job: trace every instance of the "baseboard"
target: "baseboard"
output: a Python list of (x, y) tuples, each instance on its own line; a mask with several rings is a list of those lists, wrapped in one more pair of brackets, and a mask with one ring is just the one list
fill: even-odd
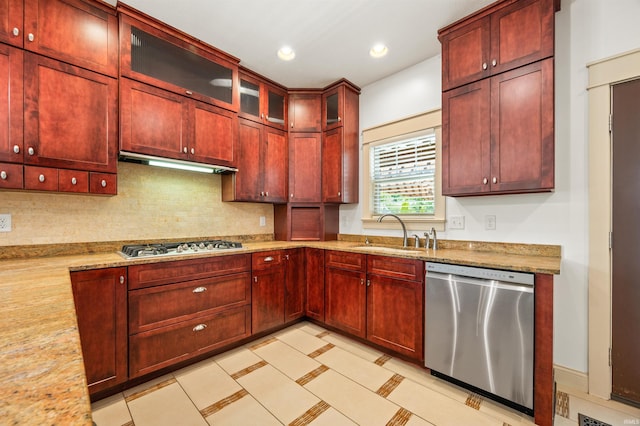
[(588, 374), (561, 366), (554, 365), (554, 372), (555, 382), (560, 386), (567, 388), (572, 388), (584, 393), (588, 393)]

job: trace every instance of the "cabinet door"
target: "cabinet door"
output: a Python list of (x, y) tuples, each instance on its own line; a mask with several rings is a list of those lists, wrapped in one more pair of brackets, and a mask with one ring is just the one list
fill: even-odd
[(491, 15), (491, 56), (489, 60), (492, 75), (499, 73), (549, 57), (554, 55), (554, 9), (553, 0), (525, 0), (517, 2), (498, 10)]
[(328, 325), (335, 327), (351, 334), (364, 338), (366, 334), (366, 295), (365, 276), (364, 272), (359, 272), (327, 267), (325, 271), (325, 320)]
[(261, 157), (262, 125), (245, 119), (239, 118), (239, 127), (237, 149), (238, 158), (241, 162), (236, 173), (232, 177), (235, 181), (235, 190), (234, 199), (237, 201), (262, 201), (261, 192), (263, 192), (261, 169)]
[(285, 285), (285, 322), (287, 322), (303, 317), (305, 313), (306, 285), (305, 284), (305, 258), (303, 249), (292, 249), (285, 252), (285, 266), (286, 270)]
[(442, 102), (443, 108), (442, 190), (444, 195), (468, 195), (489, 192), (490, 162), (490, 83), (488, 78), (444, 93)]
[(322, 130), (325, 131), (342, 126), (342, 122), (344, 115), (344, 101), (345, 91), (344, 86), (339, 86), (324, 93), (322, 99)]
[(321, 133), (289, 133), (289, 202), (321, 202)]
[(197, 162), (227, 166), (235, 166), (234, 150), (238, 128), (238, 123), (237, 114), (227, 110), (200, 102), (193, 102), (193, 113), (191, 114), (193, 118), (193, 134), (190, 145), (189, 152), (190, 159)]
[(442, 46), (442, 90), (445, 91), (480, 79), (489, 75), (490, 71), (489, 57), (490, 45), (490, 19), (487, 17), (473, 22), (465, 26), (443, 34), (440, 38)]
[(287, 142), (286, 133), (280, 130), (264, 127), (263, 158), (262, 171), (263, 169), (263, 187), (265, 194), (263, 200), (269, 202), (287, 202), (287, 168), (288, 164), (287, 159)]
[(46, 166), (116, 173), (117, 168), (118, 143), (117, 114), (117, 94), (118, 80), (33, 54), (25, 53), (24, 89), (25, 95), (25, 163)]
[(23, 47), (23, 0), (0, 0), (0, 42), (11, 44), (18, 47)]
[(126, 268), (110, 268), (106, 269), (77, 272), (71, 272), (71, 278), (86, 375), (90, 394), (127, 381), (127, 301)]
[(342, 202), (343, 170), (343, 128), (338, 128), (324, 133), (322, 141), (322, 202)]
[(23, 51), (6, 45), (0, 44), (0, 118), (2, 125), (0, 125), (0, 161), (19, 163), (23, 162)]
[(320, 94), (289, 94), (289, 106), (288, 111), (290, 127), (289, 132), (320, 132), (322, 129), (321, 121), (322, 107), (322, 99)]
[(424, 328), (423, 309), (423, 287), (422, 282), (400, 280), (369, 274), (367, 278), (367, 340), (418, 360), (423, 360), (423, 332)]
[(20, 164), (0, 163), (0, 188), (7, 189), (23, 189), (24, 185), (23, 176), (23, 166)]
[(264, 92), (263, 101), (267, 103), (263, 106), (264, 114), (264, 123), (269, 126), (284, 130), (287, 130), (286, 124), (287, 122), (287, 109), (288, 97), (286, 91), (270, 85), (266, 84), (264, 86)]
[(25, 1), (24, 18), (25, 26), (24, 33), (25, 37), (24, 44), (25, 49), (44, 55), (53, 57), (104, 74), (117, 78), (118, 30), (118, 22), (114, 12), (105, 5), (77, 0), (36, 0), (34, 1)]
[(549, 190), (554, 187), (554, 105), (553, 82), (553, 59), (548, 59), (491, 78), (491, 192), (511, 192)]
[(178, 159), (187, 159), (186, 153), (188, 142), (188, 105), (185, 98), (176, 94), (141, 83), (121, 78), (120, 101), (121, 149), (125, 151)]
[(285, 272), (284, 265), (276, 265), (272, 267), (254, 272), (252, 286), (252, 303), (251, 307), (252, 317), (252, 333), (254, 334), (284, 324), (285, 302), (285, 294), (284, 290)]
[(310, 318), (325, 322), (325, 298), (324, 249), (305, 248), (306, 276), (306, 291), (307, 295), (306, 300), (306, 315)]

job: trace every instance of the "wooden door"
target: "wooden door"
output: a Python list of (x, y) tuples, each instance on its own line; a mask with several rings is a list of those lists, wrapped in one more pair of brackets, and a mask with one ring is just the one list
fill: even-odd
[(251, 306), (252, 318), (252, 334), (273, 328), (285, 323), (285, 290), (284, 286), (285, 278), (285, 271), (283, 265), (275, 265), (262, 270), (254, 271), (253, 275), (252, 290), (252, 302)]
[(264, 126), (263, 153), (263, 162), (262, 166), (263, 176), (263, 189), (265, 193), (262, 201), (271, 202), (278, 202), (283, 203), (287, 201), (287, 185), (288, 175), (287, 170), (288, 166), (287, 157), (287, 138), (284, 131)]
[(318, 132), (314, 133), (289, 133), (289, 202), (321, 202), (321, 183), (322, 179), (321, 172), (321, 133)]
[(126, 381), (128, 372), (127, 361), (127, 299), (126, 268), (110, 268), (105, 269), (77, 272), (71, 272), (71, 279), (86, 375), (90, 393), (100, 391)]
[(339, 269), (331, 267), (327, 267), (325, 271), (325, 320), (328, 325), (333, 326), (356, 336), (365, 338), (366, 332), (366, 297), (365, 274), (364, 272)]
[(442, 161), (442, 189), (443, 195), (468, 195), (489, 192), (490, 163), (490, 83), (487, 79), (442, 93), (443, 112), (442, 116), (443, 126)]
[(24, 32), (24, 48), (31, 51), (58, 59), (98, 72), (114, 77), (118, 75), (118, 23), (116, 15), (107, 5), (79, 0), (36, 0), (34, 1), (25, 1), (24, 18), (25, 25)]
[(262, 125), (239, 117), (239, 127), (237, 147), (237, 155), (240, 163), (238, 169), (234, 176), (235, 180), (235, 200), (240, 201), (262, 201), (260, 193), (263, 192), (261, 162)]
[(18, 163), (23, 163), (23, 51), (0, 43), (0, 161)]
[(23, 47), (23, 6), (24, 0), (0, 0), (0, 42), (10, 44), (19, 47)]
[(491, 167), (490, 184), (492, 192), (542, 191), (554, 189), (554, 118), (553, 59), (548, 59), (491, 78)]
[(640, 404), (640, 370), (637, 363), (640, 357), (640, 288), (637, 283), (640, 272), (640, 264), (637, 260), (640, 256), (640, 228), (637, 224), (637, 214), (640, 209), (640, 181), (639, 177), (640, 147), (638, 136), (640, 132), (640, 79), (613, 85), (612, 126), (613, 148), (612, 227), (612, 340), (611, 356), (612, 376), (612, 398), (636, 405)]
[(460, 28), (444, 32), (439, 36), (442, 46), (442, 90), (445, 91), (478, 80), (489, 75), (490, 71), (489, 65), (490, 37), (490, 18), (483, 18), (470, 23)]
[(305, 276), (305, 262), (304, 249), (300, 248), (285, 251), (285, 266), (286, 270), (285, 283), (285, 322), (287, 322), (303, 317), (305, 313), (306, 287)]
[(188, 141), (188, 101), (183, 97), (158, 88), (124, 78), (120, 78), (120, 124), (121, 128), (120, 139), (121, 150), (137, 153), (177, 159), (187, 159), (187, 154), (183, 151), (187, 149)]
[(30, 53), (25, 53), (24, 79), (25, 155), (25, 164), (115, 173), (117, 169), (118, 145), (117, 113), (118, 83), (116, 79)]
[(330, 131), (325, 132), (322, 141), (322, 202), (342, 202), (343, 172), (343, 130), (341, 127)]
[(310, 318), (325, 322), (325, 281), (324, 250), (306, 247), (305, 249), (306, 275), (306, 315)]
[(236, 163), (234, 152), (238, 130), (238, 123), (237, 114), (227, 110), (201, 102), (193, 101), (191, 105), (192, 111), (190, 115), (193, 121), (192, 134), (190, 138), (189, 155), (190, 160), (198, 162), (226, 166), (235, 167)]
[(322, 128), (321, 124), (322, 104), (320, 94), (302, 94), (294, 93), (289, 95), (289, 105), (288, 112), (290, 125), (289, 132), (320, 132)]

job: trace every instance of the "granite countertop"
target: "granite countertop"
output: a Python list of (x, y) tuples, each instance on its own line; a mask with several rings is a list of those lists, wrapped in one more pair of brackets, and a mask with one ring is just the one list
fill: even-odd
[(43, 253), (46, 257), (24, 257), (17, 248), (14, 256), (19, 258), (0, 260), (0, 299), (3, 305), (0, 326), (0, 417), (10, 424), (40, 424), (91, 425), (91, 410), (80, 344), (69, 271), (82, 270), (175, 260), (204, 256), (214, 256), (298, 247), (313, 247), (460, 264), (547, 274), (560, 274), (560, 247), (494, 243), (462, 242), (442, 242), (439, 250), (401, 249), (394, 238), (372, 238), (373, 245), (364, 245), (364, 237), (353, 237), (339, 241), (310, 242), (257, 241), (244, 243), (244, 249), (203, 254), (127, 260), (114, 251), (99, 253), (68, 255), (54, 255)]

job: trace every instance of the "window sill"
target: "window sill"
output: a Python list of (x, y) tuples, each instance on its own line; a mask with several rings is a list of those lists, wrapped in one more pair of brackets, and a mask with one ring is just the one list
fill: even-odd
[[(445, 231), (445, 218), (426, 217), (399, 216), (405, 224), (407, 231), (424, 231), (430, 229), (433, 227), (438, 231)], [(400, 223), (392, 217), (387, 217), (381, 222), (377, 222), (378, 216), (366, 217), (361, 219), (364, 229), (378, 229), (382, 230), (387, 229), (401, 229)]]

